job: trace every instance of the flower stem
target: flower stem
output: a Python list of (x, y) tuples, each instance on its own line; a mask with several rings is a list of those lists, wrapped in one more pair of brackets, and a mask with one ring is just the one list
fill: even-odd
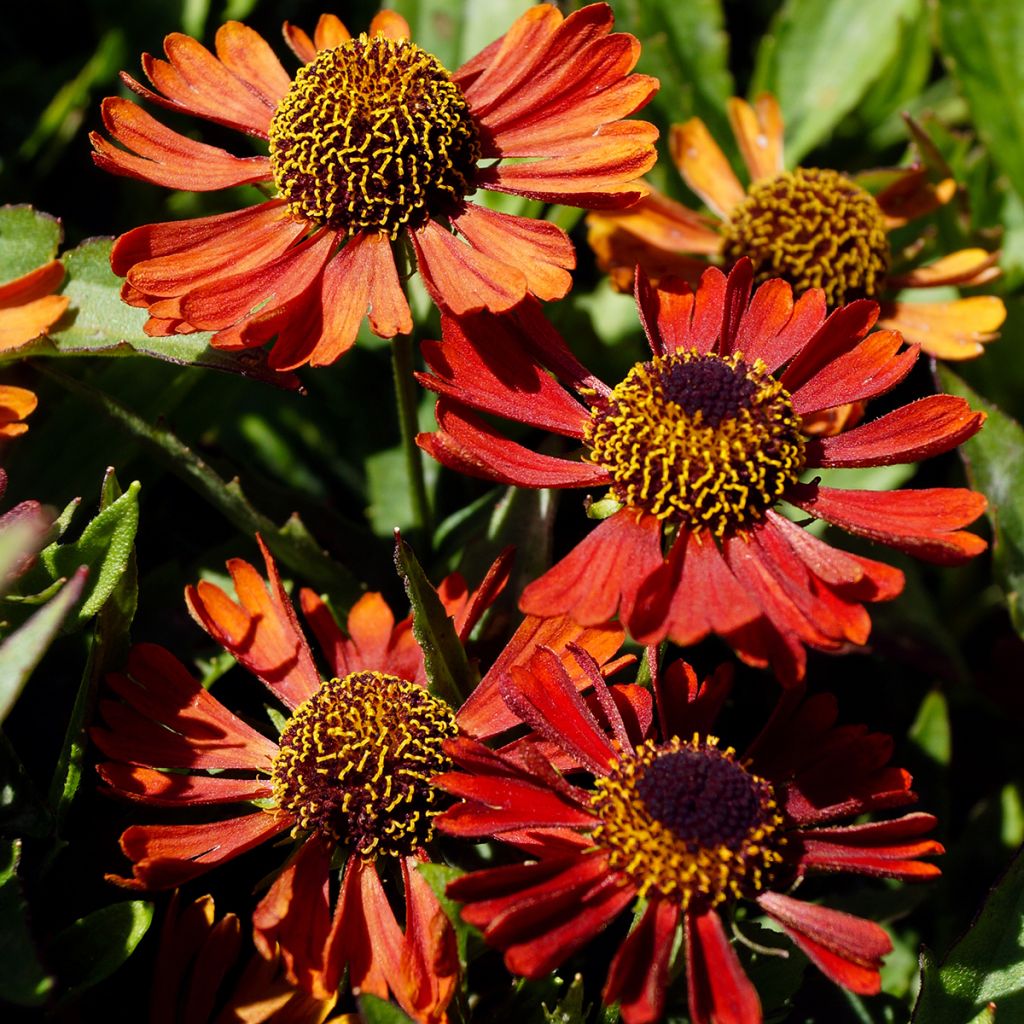
[(399, 335), (392, 339), (391, 347), (393, 376), (400, 428), (406, 463), (406, 469), (414, 516), (414, 524), (420, 535), (425, 554), (431, 546), (433, 530), (432, 517), (425, 479), (422, 453), (415, 440), (418, 431), (417, 410), (417, 389), (413, 375), (413, 341), (410, 335)]

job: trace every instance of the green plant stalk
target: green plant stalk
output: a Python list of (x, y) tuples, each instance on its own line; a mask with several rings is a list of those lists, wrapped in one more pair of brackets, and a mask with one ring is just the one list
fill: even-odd
[(413, 340), (411, 335), (398, 335), (392, 340), (391, 349), (393, 377), (403, 449), (405, 455), (406, 469), (416, 527), (420, 537), (420, 545), (426, 555), (432, 548), (433, 529), (432, 513), (425, 478), (422, 452), (416, 443), (418, 429), (417, 406), (417, 390), (413, 372)]

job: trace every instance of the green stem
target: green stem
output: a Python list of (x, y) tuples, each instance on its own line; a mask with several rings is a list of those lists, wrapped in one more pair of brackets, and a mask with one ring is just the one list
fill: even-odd
[(393, 375), (399, 422), (416, 527), (420, 533), (422, 546), (425, 552), (431, 547), (433, 532), (432, 515), (427, 491), (422, 453), (415, 440), (418, 430), (417, 404), (418, 392), (413, 375), (413, 341), (410, 335), (398, 335), (392, 341), (391, 347)]

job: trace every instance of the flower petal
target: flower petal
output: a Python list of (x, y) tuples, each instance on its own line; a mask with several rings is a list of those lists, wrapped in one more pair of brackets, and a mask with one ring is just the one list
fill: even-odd
[(621, 945), (610, 965), (602, 999), (606, 1006), (618, 1002), (623, 1020), (628, 1024), (646, 1024), (660, 1020), (663, 1013), (671, 956), (680, 915), (679, 905), (670, 900), (656, 898), (649, 902), (642, 917)]
[(922, 349), (937, 358), (955, 360), (973, 358), (983, 352), (983, 345), (995, 338), (1006, 317), (1006, 309), (1002, 300), (995, 296), (975, 296), (946, 302), (930, 303), (902, 301), (884, 302), (879, 325), (900, 331), (908, 342), (920, 344)]
[(729, 121), (751, 180), (752, 184), (776, 176), (785, 170), (783, 151), (783, 124), (780, 107), (776, 98), (771, 93), (762, 93), (757, 96), (753, 107), (741, 98), (734, 97), (729, 100), (727, 106)]
[(268, 43), (261, 35), (242, 23), (230, 20), (218, 29), (215, 38), (215, 47), (218, 56), (225, 66), (259, 96), (273, 114), (281, 100), (286, 96), (293, 81)]
[(887, 287), (894, 289), (971, 285), (982, 284), (999, 276), (998, 262), (999, 253), (977, 248), (970, 248), (957, 251), (925, 265), (898, 275), (889, 275), (886, 280)]
[(671, 126), (669, 137), (669, 147), (672, 158), (690, 189), (700, 197), (715, 214), (726, 219), (733, 209), (746, 198), (746, 192), (734, 173), (726, 157), (711, 135), (703, 121), (698, 118), (693, 118), (684, 124)]
[(693, 1024), (754, 1024), (761, 1021), (761, 1007), (757, 993), (744, 971), (726, 935), (719, 915), (714, 910), (703, 913), (685, 913), (686, 959), (690, 1014)]
[(116, 762), (106, 762), (97, 765), (97, 771), (105, 783), (121, 797), (152, 805), (174, 807), (246, 802), (271, 798), (274, 791), (268, 779), (237, 779), (172, 773)]

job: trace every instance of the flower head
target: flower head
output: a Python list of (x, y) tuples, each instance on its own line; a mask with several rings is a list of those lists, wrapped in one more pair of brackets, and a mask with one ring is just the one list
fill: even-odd
[[(760, 1001), (725, 933), (721, 914), (747, 902), (776, 922), (823, 972), (839, 984), (864, 995), (879, 992), (881, 960), (893, 948), (885, 932), (876, 924), (790, 896), (795, 883), (809, 873), (843, 871), (878, 877), (922, 880), (939, 872), (920, 858), (943, 852), (938, 842), (919, 838), (935, 825), (931, 815), (915, 813), (881, 822), (842, 824), (853, 817), (914, 802), (908, 773), (888, 766), (892, 745), (888, 737), (836, 724), (836, 702), (826, 694), (805, 700), (798, 689), (786, 691), (768, 725), (743, 756), (709, 732), (732, 675), (721, 671), (699, 688), (690, 667), (676, 662), (655, 685), (660, 727), (653, 736), (631, 724), (593, 664), (588, 667), (597, 699), (586, 704), (549, 652), (542, 651), (504, 687), (505, 699), (556, 755), (561, 774), (538, 757), (516, 760), (465, 737), (446, 746), (458, 769), (436, 781), (463, 801), (439, 818), (438, 828), (457, 836), (497, 839), (528, 852), (529, 862), (470, 873), (449, 884), (448, 895), (463, 902), (462, 918), (482, 930), (485, 940), (503, 950), (510, 971), (538, 979), (561, 964), (641, 899), (643, 911), (611, 962), (602, 998), (609, 1005), (618, 1001), (626, 1024), (661, 1020), (677, 933), (683, 931), (691, 1019), (697, 1024), (724, 1020), (760, 1024)], [(589, 786), (577, 777), (581, 770), (593, 777)]]
[(551, 300), (567, 293), (576, 256), (566, 234), (551, 223), (495, 212), (470, 199), (479, 188), (593, 209), (629, 206), (648, 191), (637, 179), (654, 163), (656, 130), (646, 122), (622, 120), (645, 104), (658, 86), (653, 78), (630, 74), (639, 54), (638, 42), (627, 34), (613, 33), (610, 7), (597, 3), (564, 17), (550, 4), (530, 8), (502, 37), (452, 74), (410, 39), (407, 22), (392, 11), (378, 13), (367, 32), (354, 38), (336, 17), (322, 16), (313, 37), (287, 24), (284, 36), (303, 65), (292, 78), (258, 34), (234, 21), (218, 30), (215, 55), (187, 36), (174, 33), (165, 40), (166, 59), (142, 58), (152, 90), (124, 75), (125, 84), (150, 102), (236, 129), (267, 143), (267, 155), (239, 157), (171, 131), (132, 102), (110, 97), (102, 104), (105, 127), (120, 147), (94, 133), (95, 163), (112, 172), (175, 188), (204, 191), (254, 183), (273, 191), (273, 199), (238, 212), (137, 228), (118, 238), (112, 253), (113, 270), (126, 277), (122, 298), (149, 311), (146, 331), (155, 336), (211, 330), (215, 347), (243, 350), (276, 338), (269, 362), (278, 369), (331, 363), (352, 345), (364, 317), (382, 338), (411, 331), (410, 312), (400, 282), (395, 249), (410, 246), (427, 290), (440, 306), (458, 313), (511, 308), (528, 295)]
[(996, 296), (979, 296), (940, 302), (905, 301), (896, 296), (900, 289), (980, 285), (997, 276), (996, 256), (979, 249), (963, 249), (922, 267), (911, 262), (921, 244), (908, 247), (907, 256), (893, 250), (891, 232), (947, 202), (956, 191), (952, 180), (931, 185), (923, 168), (911, 167), (853, 177), (831, 169), (797, 167), (787, 171), (784, 163), (782, 118), (775, 97), (763, 93), (752, 106), (737, 97), (729, 101), (729, 118), (751, 182), (744, 188), (701, 119), (672, 127), (669, 151), (689, 188), (707, 204), (712, 216), (697, 213), (654, 191), (625, 213), (593, 213), (588, 219), (590, 245), (618, 288), (631, 289), (634, 267), (639, 263), (655, 280), (670, 273), (695, 281), (711, 260), (721, 261), (727, 269), (745, 255), (753, 261), (758, 283), (776, 277), (789, 281), (798, 295), (810, 288), (822, 288), (830, 306), (840, 306), (860, 297), (880, 302), (880, 326), (901, 331), (907, 341), (942, 359), (965, 359), (980, 355), (984, 343), (994, 338), (1005, 317), (1005, 306)]
[[(116, 698), (103, 701), (93, 739), (108, 759), (97, 768), (110, 792), (148, 805), (194, 812), (197, 807), (212, 808), (204, 823), (130, 826), (121, 837), (121, 847), (132, 863), (132, 878), (113, 880), (133, 888), (174, 887), (275, 837), (290, 835), (294, 851), (253, 913), (254, 942), (267, 959), (281, 956), (288, 978), (317, 1000), (334, 994), (346, 970), (352, 987), (387, 999), (389, 992), (416, 1021), (442, 1021), (459, 975), (453, 931), (417, 865), (427, 860), (444, 796), (430, 780), (451, 765), (443, 743), (458, 734), (493, 735), (516, 723), (499, 698), (500, 681), (540, 642), (564, 651), (568, 643), (582, 643), (603, 664), (623, 640), (617, 627), (585, 629), (568, 622), (527, 619), (461, 710), (452, 708), (427, 689), (423, 654), (413, 635), (411, 617), (397, 623), (379, 594), (366, 594), (351, 608), (343, 634), (325, 603), (308, 589), (301, 592), (301, 608), (319, 642), (331, 675), (323, 679), (267, 549), (263, 547), (268, 583), (242, 559), (229, 562), (237, 600), (206, 580), (185, 591), (190, 612), (206, 631), (267, 687), (289, 717), (275, 739), (228, 711), (171, 653), (155, 645), (139, 644), (130, 651), (125, 672), (108, 679)], [(501, 559), (474, 593), (455, 575), (440, 586), (438, 594), (463, 640), (505, 583), (508, 558)], [(392, 882), (405, 895), (402, 931), (387, 892)], [(337, 900), (330, 896), (329, 879), (335, 857), (345, 861)]]
[[(936, 488), (890, 492), (837, 489), (806, 477), (814, 469), (906, 464), (950, 449), (977, 431), (984, 418), (959, 398), (934, 394), (834, 436), (818, 437), (822, 413), (887, 392), (908, 374), (919, 353), (916, 346), (898, 355), (903, 339), (891, 329), (870, 334), (879, 307), (858, 299), (828, 316), (823, 292), (813, 288), (794, 303), (790, 285), (776, 278), (751, 295), (752, 264), (742, 259), (728, 278), (711, 267), (694, 294), (687, 286), (656, 288), (639, 279), (636, 299), (653, 354), (611, 388), (580, 365), (534, 307), (503, 318), (443, 319), (444, 341), (423, 346), (432, 373), (420, 380), (442, 396), (437, 405), (438, 433), (420, 435), (420, 445), (449, 468), (520, 487), (607, 487), (612, 510), (575, 550), (525, 589), (519, 605), (531, 615), (570, 615), (582, 623), (599, 623), (618, 614), (636, 640), (693, 644), (711, 632), (724, 636), (747, 663), (772, 666), (784, 683), (803, 677), (806, 646), (830, 651), (866, 642), (871, 625), (862, 603), (890, 599), (902, 590), (902, 573), (873, 560), (833, 549), (778, 512), (781, 502), (848, 531), (934, 562), (956, 565), (985, 549), (984, 540), (960, 529), (982, 514), (985, 498), (962, 488)], [(582, 443), (583, 460), (538, 454), (505, 438), (474, 409), (553, 431)]]

